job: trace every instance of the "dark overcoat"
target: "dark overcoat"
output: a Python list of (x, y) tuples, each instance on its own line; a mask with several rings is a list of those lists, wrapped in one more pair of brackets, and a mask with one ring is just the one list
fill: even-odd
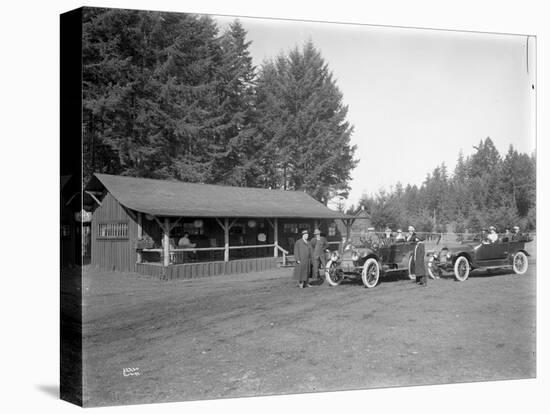
[(426, 276), (425, 259), (425, 250), (423, 242), (418, 242), (416, 246), (415, 246), (413, 262), (414, 262), (414, 274), (418, 277), (422, 277)]
[(325, 256), (325, 251), (330, 247), (326, 238), (321, 236), (319, 241), (317, 238), (313, 238), (309, 243), (311, 247), (312, 251), (312, 257), (315, 258), (321, 257), (324, 258)]
[(300, 282), (304, 282), (308, 280), (310, 267), (311, 254), (311, 250), (308, 242), (306, 242), (301, 238), (295, 242), (294, 249), (294, 258), (296, 262), (294, 269), (293, 275), (293, 279)]

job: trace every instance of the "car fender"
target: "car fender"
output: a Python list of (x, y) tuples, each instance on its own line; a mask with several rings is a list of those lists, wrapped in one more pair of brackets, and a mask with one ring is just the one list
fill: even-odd
[(471, 268), (472, 269), (476, 268), (475, 267), (470, 254), (466, 252), (459, 252), (455, 254), (454, 255), (453, 260), (452, 262), (453, 268), (458, 258), (463, 256), (466, 257)]
[(361, 257), (362, 263), (363, 266), (364, 264), (368, 259), (373, 258), (378, 262), (380, 263), (380, 259), (376, 253), (372, 252), (371, 252), (364, 257), (362, 259)]
[(519, 252), (525, 253), (524, 254), (528, 257), (532, 256), (525, 250), (523, 249), (519, 249), (514, 252), (509, 252), (508, 255), (508, 259), (511, 266), (513, 263), (513, 259), (515, 254)]

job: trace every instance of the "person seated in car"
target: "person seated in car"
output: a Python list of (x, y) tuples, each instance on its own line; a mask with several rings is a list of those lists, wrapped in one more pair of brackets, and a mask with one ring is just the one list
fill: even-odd
[(496, 233), (496, 229), (494, 226), (490, 226), (489, 229), (489, 234), (487, 235), (487, 239), (489, 243), (494, 243), (498, 241), (498, 234)]
[(523, 235), (522, 234), (520, 231), (519, 225), (518, 227), (517, 225), (513, 227), (513, 230), (511, 238), (512, 241), (516, 241), (521, 239)]
[(383, 242), (386, 246), (390, 245), (392, 244), (394, 239), (393, 236), (391, 228), (387, 227), (386, 228), (382, 236)]
[(398, 229), (397, 232), (397, 236), (396, 234), (395, 241), (398, 242), (404, 242), (406, 238), (405, 237), (401, 229)]
[(511, 234), (509, 228), (506, 228), (504, 234), (502, 236), (502, 241), (504, 242), (508, 242), (510, 240), (511, 236)]

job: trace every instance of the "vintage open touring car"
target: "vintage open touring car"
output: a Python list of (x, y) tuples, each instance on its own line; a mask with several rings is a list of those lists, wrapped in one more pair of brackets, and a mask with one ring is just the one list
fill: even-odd
[(462, 240), (458, 246), (451, 247), (446, 246), (434, 251), (433, 253), (428, 254), (428, 273), (432, 279), (438, 278), (446, 272), (453, 272), (456, 280), (461, 282), (466, 280), (473, 269), (484, 269), (511, 268), (517, 274), (523, 274), (527, 271), (528, 265), (528, 253), (525, 249), (525, 243), (533, 240), (529, 235), (523, 235), (514, 240), (510, 238), (499, 238), (496, 242), (492, 243), (482, 240), (481, 236), (477, 236), (470, 240)]
[(382, 233), (370, 233), (366, 239), (359, 236), (352, 236), (349, 241), (345, 243), (341, 252), (335, 251), (331, 253), (325, 269), (325, 279), (330, 286), (336, 286), (346, 279), (356, 279), (360, 277), (365, 287), (370, 288), (374, 287), (378, 284), (380, 277), (386, 274), (396, 272), (406, 272), (411, 281), (415, 279), (413, 257), (416, 242), (396, 241), (392, 239), (385, 239)]

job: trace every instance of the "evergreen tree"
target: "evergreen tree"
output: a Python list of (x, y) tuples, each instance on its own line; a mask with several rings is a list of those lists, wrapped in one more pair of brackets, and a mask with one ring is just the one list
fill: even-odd
[(84, 45), (83, 49), (85, 172), (87, 177), (96, 171), (203, 182), (211, 181), (213, 158), (206, 149), (215, 132), (224, 121), (220, 116), (218, 99), (219, 75), (216, 71), (222, 60), (222, 52), (217, 38), (217, 26), (210, 17), (183, 14), (105, 9), (86, 9), (83, 30)]
[(325, 203), (330, 199), (346, 192), (349, 188), (350, 173), (357, 163), (354, 159), (355, 146), (350, 146), (350, 138), (353, 129), (346, 119), (347, 107), (342, 104), (342, 96), (326, 63), (310, 41), (300, 51), (297, 47), (287, 55), (281, 55), (274, 60), (266, 62), (259, 74), (257, 89), (257, 129), (266, 144), (263, 157), (270, 160), (268, 170), (277, 174), (277, 186), (287, 189), (303, 190)]
[(246, 32), (240, 22), (237, 20), (232, 23), (221, 38), (222, 59), (218, 71), (218, 110), (221, 122), (215, 127), (213, 139), (211, 139), (209, 148), (213, 157), (213, 172), (211, 182), (242, 186), (253, 184), (254, 170), (253, 131), (251, 127), (254, 105), (254, 86), (255, 70), (248, 48), (251, 42), (246, 40)]

